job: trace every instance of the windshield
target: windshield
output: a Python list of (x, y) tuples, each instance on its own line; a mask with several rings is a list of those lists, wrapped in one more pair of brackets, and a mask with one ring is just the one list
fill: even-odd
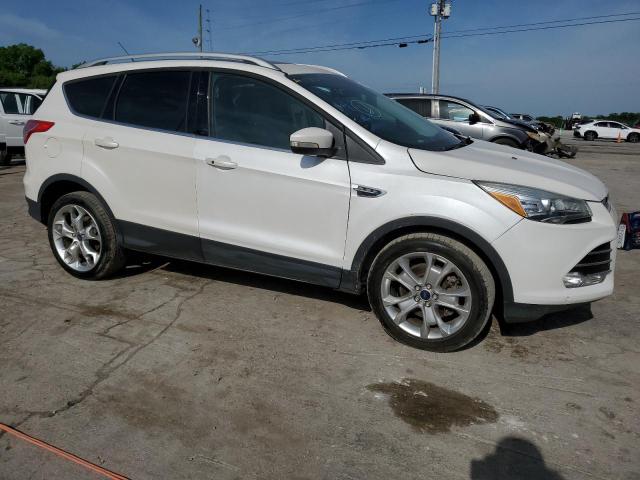
[(343, 76), (332, 74), (300, 74), (290, 76), (291, 79), (323, 100), (372, 133), (387, 141), (410, 148), (437, 151), (442, 151), (465, 146), (467, 142), (462, 142), (457, 137), (435, 125), (416, 113), (398, 103)]
[(507, 114), (500, 110), (494, 107), (483, 107), (479, 106), (479, 109), (483, 111), (492, 117), (505, 120), (506, 119), (510, 119), (510, 118)]

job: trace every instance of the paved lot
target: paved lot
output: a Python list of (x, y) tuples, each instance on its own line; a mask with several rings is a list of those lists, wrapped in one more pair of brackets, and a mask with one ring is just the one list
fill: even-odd
[[(121, 278), (99, 282), (83, 282), (70, 277), (57, 266), (48, 248), (45, 229), (27, 216), (21, 182), (23, 165), (0, 170), (0, 421), (133, 479), (226, 479), (245, 478), (410, 479), (547, 479), (640, 479), (640, 251), (619, 252), (615, 295), (587, 309), (501, 332), (495, 322), (486, 339), (474, 347), (454, 354), (431, 354), (399, 345), (385, 334), (363, 299), (311, 286), (205, 266), (157, 259), (129, 267)], [(572, 162), (596, 173), (607, 183), (619, 210), (640, 210), (640, 145), (577, 141), (582, 150)], [(8, 480), (100, 478), (75, 465), (5, 434), (0, 437), (0, 478)]]

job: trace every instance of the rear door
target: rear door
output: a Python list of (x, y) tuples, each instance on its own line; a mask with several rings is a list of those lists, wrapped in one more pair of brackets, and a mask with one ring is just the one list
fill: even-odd
[(329, 125), (317, 110), (281, 86), (266, 79), (247, 76), (242, 73), (221, 73), (213, 72), (209, 93), (211, 137), (196, 140), (198, 210), (203, 253), (207, 261), (216, 264), (338, 287), (345, 243), (350, 194), (350, 177), (347, 161), (339, 155), (332, 158), (307, 157), (290, 151), (289, 135), (307, 126), (333, 129), (335, 141), (340, 142), (341, 131)]
[[(190, 259), (200, 259), (196, 205), (195, 183), (194, 136), (187, 132), (187, 109), (194, 72), (186, 70), (154, 70), (126, 73), (111, 82), (95, 78), (96, 87), (108, 92), (109, 100), (104, 106), (98, 101), (92, 113), (99, 118), (83, 122), (87, 127), (84, 137), (84, 153), (82, 176), (104, 196), (117, 219), (127, 247)], [(98, 98), (89, 91), (85, 95), (88, 100)]]
[(607, 139), (614, 138), (614, 134), (613, 130), (610, 126), (609, 122), (601, 121), (595, 123), (593, 127), (597, 134), (598, 138), (602, 138)]

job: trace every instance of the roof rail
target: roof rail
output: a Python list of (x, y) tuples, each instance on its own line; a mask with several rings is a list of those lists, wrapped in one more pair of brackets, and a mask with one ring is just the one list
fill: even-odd
[(75, 68), (85, 68), (116, 63), (122, 63), (128, 61), (134, 62), (137, 61), (168, 60), (183, 59), (206, 60), (218, 60), (245, 63), (272, 69), (276, 70), (280, 70), (276, 65), (259, 58), (248, 56), (224, 53), (208, 52), (175, 52), (171, 53), (162, 53), (142, 54), (113, 57), (99, 59), (82, 64)]

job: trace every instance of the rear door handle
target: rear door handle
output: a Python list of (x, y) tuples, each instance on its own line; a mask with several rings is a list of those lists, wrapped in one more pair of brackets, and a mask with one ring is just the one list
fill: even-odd
[(119, 144), (111, 138), (110, 137), (106, 137), (104, 138), (96, 138), (94, 141), (95, 145), (102, 148), (109, 149), (114, 149), (119, 147)]
[(222, 170), (229, 170), (237, 168), (237, 163), (233, 161), (227, 156), (221, 156), (216, 158), (208, 158), (205, 160), (208, 165), (215, 167)]
[(11, 120), (7, 123), (13, 124), (11, 125), (21, 126), (25, 125), (25, 121), (19, 120)]

